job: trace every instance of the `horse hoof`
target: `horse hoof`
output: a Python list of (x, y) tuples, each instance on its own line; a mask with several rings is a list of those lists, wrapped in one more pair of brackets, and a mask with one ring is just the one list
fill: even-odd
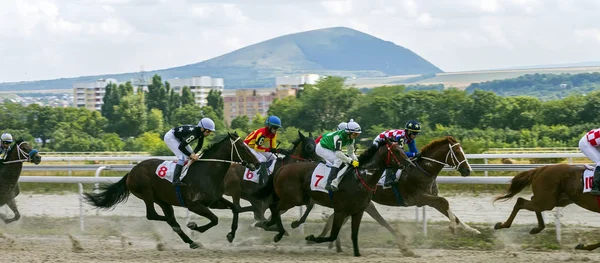
[(300, 226), (300, 222), (296, 221), (293, 221), (295, 222), (292, 222), (291, 227), (294, 229)]
[(200, 244), (199, 246), (196, 242), (191, 242), (193, 243), (189, 243), (191, 244), (189, 245), (191, 249), (195, 249), (200, 248)]
[(529, 233), (532, 234), (536, 234), (540, 233), (542, 229), (536, 228), (532, 228)]
[(273, 240), (275, 241), (273, 242), (277, 242), (276, 243), (280, 241), (281, 240), (283, 235), (278, 234), (276, 235), (275, 235)]
[(497, 230), (502, 228), (502, 224), (503, 223), (499, 222), (495, 224), (494, 229)]
[(585, 245), (583, 244), (579, 244), (574, 248), (577, 250), (582, 250), (583, 249)]
[(231, 233), (230, 233), (227, 234), (227, 239), (229, 243), (232, 243), (233, 239), (234, 241), (235, 235)]
[(305, 240), (308, 241), (316, 242), (315, 239), (314, 235), (310, 235), (306, 237)]
[(357, 253), (354, 253), (355, 258), (356, 257), (360, 257), (361, 256), (360, 253), (356, 252)]
[(189, 222), (186, 226), (190, 229), (195, 230), (197, 228), (197, 224), (194, 222)]

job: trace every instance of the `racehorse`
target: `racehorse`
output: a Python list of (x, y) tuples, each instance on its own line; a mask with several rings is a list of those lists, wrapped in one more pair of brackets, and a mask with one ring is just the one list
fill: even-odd
[(33, 149), (30, 144), (21, 140), (17, 140), (9, 149), (6, 155), (7, 157), (3, 163), (0, 163), (0, 206), (7, 204), (14, 214), (14, 218), (9, 218), (5, 215), (0, 213), (0, 218), (7, 224), (16, 221), (20, 218), (20, 214), (18, 210), (14, 199), (19, 195), (20, 191), (18, 180), (20, 176), (24, 162), (32, 162), (37, 165), (41, 162), (41, 157), (36, 149)]
[[(218, 217), (208, 209), (217, 206), (225, 206), (231, 209), (233, 213), (231, 232), (227, 234), (228, 241), (233, 242), (237, 228), (239, 207), (223, 198), (223, 183), (225, 175), (232, 162), (240, 162), (254, 171), (260, 163), (236, 133), (228, 133), (225, 137), (213, 145), (206, 148), (199, 160), (192, 163), (189, 167), (188, 175), (182, 179), (189, 185), (180, 189), (183, 205), (176, 196), (177, 191), (168, 180), (161, 179), (156, 173), (158, 167), (164, 161), (159, 159), (151, 159), (145, 160), (136, 165), (119, 182), (101, 186), (102, 192), (98, 193), (85, 193), (86, 201), (97, 208), (108, 209), (126, 200), (130, 193), (143, 200), (146, 206), (146, 218), (149, 220), (166, 221), (181, 238), (186, 243), (193, 249), (198, 248), (198, 244), (191, 240), (181, 229), (174, 215), (173, 206), (182, 206), (199, 215), (207, 218), (211, 221), (203, 226), (197, 226), (195, 222), (188, 223), (187, 227), (202, 233), (218, 224)], [(159, 215), (154, 208), (154, 203), (158, 204), (164, 212), (164, 216)]]
[[(504, 223), (499, 222), (493, 227), (496, 229), (509, 228), (520, 209), (526, 209), (535, 212), (538, 222), (538, 226), (531, 229), (529, 234), (537, 234), (545, 228), (545, 224), (541, 212), (551, 210), (555, 207), (564, 207), (573, 203), (587, 210), (600, 213), (600, 197), (583, 192), (584, 188), (583, 173), (587, 168), (583, 166), (563, 164), (556, 164), (539, 167), (528, 171), (521, 172), (512, 179), (506, 194), (498, 197), (493, 201), (510, 199), (525, 188), (530, 185), (534, 195), (529, 200), (519, 197), (508, 219)], [(575, 249), (590, 251), (600, 247), (600, 243), (590, 245), (578, 244)]]
[[(480, 234), (479, 231), (465, 224), (456, 217), (451, 211), (449, 207), (449, 203), (445, 198), (437, 196), (438, 192), (435, 181), (439, 173), (445, 165), (451, 166), (456, 170), (460, 172), (462, 176), (469, 176), (472, 170), (458, 141), (453, 136), (446, 136), (446, 137), (435, 140), (423, 147), (421, 151), (421, 156), (414, 161), (416, 166), (402, 171), (400, 178), (396, 184), (390, 188), (384, 188), (380, 185), (377, 185), (377, 191), (373, 194), (372, 201), (365, 210), (374, 219), (392, 233), (398, 242), (402, 242), (403, 238), (397, 235), (397, 233), (386, 221), (377, 210), (375, 206), (372, 202), (388, 206), (405, 207), (416, 206), (420, 207), (426, 205), (431, 206), (450, 219), (450, 229), (454, 234), (457, 225), (473, 233)], [(330, 229), (334, 218), (330, 216), (327, 223), (320, 236), (324, 236)], [(300, 220), (305, 219), (312, 208), (309, 204), (305, 213)], [(340, 240), (337, 238), (336, 243), (337, 252), (341, 252), (341, 247)], [(297, 226), (299, 221), (295, 221), (291, 226)]]
[[(269, 178), (267, 184), (254, 195), (259, 198), (271, 195), (274, 201), (269, 206), (271, 213), (271, 222), (267, 223), (265, 227), (273, 223), (277, 224), (278, 234), (273, 238), (277, 243), (285, 233), (281, 220), (280, 214), (295, 206), (306, 205), (310, 203), (311, 199), (320, 205), (334, 209), (334, 222), (330, 237), (321, 237), (307, 236), (306, 240), (319, 243), (334, 241), (337, 237), (344, 219), (352, 215), (352, 238), (354, 250), (354, 256), (360, 256), (358, 245), (358, 231), (364, 210), (369, 203), (377, 182), (382, 174), (383, 168), (389, 167), (402, 168), (406, 165), (413, 165), (409, 159), (396, 142), (392, 142), (387, 139), (377, 145), (372, 146), (359, 156), (358, 160), (360, 164), (358, 169), (351, 168), (346, 170), (345, 175), (339, 186), (339, 190), (330, 194), (317, 191), (311, 191), (311, 183), (313, 172), (317, 167), (318, 163), (293, 163), (280, 168), (275, 175)], [(351, 179), (351, 175), (355, 175), (356, 180)], [(375, 173), (369, 173), (371, 169)]]
[[(259, 188), (259, 184), (250, 181), (244, 180), (245, 172), (245, 167), (233, 163), (227, 172), (224, 181), (225, 190), (224, 194), (232, 197), (233, 204), (240, 205), (240, 197), (250, 202), (251, 206), (241, 208), (239, 213), (253, 211), (255, 220), (261, 222), (266, 221), (264, 214), (269, 204), (269, 200), (258, 200), (250, 195)], [(321, 159), (315, 153), (316, 144), (310, 132), (308, 138), (298, 130), (299, 138), (292, 142), (293, 148), (289, 151), (284, 150), (280, 151), (286, 156), (282, 159), (277, 159), (273, 171), (277, 171), (279, 168), (292, 162), (307, 161), (311, 161)], [(256, 176), (255, 174), (249, 173), (250, 176)]]

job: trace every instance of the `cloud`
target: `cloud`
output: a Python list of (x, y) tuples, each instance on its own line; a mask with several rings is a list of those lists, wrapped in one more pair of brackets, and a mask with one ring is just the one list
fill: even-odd
[(600, 33), (596, 21), (596, 10), (600, 10), (600, 2), (593, 0), (476, 0), (450, 1), (424, 0), (306, 0), (302, 1), (280, 0), (256, 0), (251, 2), (240, 0), (85, 0), (78, 1), (59, 0), (7, 0), (0, 3), (0, 82), (137, 71), (142, 64), (147, 71), (199, 62), (232, 51), (238, 48), (290, 33), (335, 26), (347, 26), (408, 48), (446, 71), (472, 70), (527, 65), (600, 60)]

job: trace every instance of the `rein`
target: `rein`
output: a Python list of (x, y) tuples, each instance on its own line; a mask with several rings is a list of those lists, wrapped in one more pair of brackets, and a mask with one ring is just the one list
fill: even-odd
[[(17, 163), (20, 163), (30, 161), (30, 156), (34, 155), (39, 152), (38, 151), (34, 149), (33, 149), (28, 153), (21, 149), (21, 144), (25, 143), (23, 142), (22, 142), (17, 145), (18, 154), (18, 158), (17, 160), (7, 161), (3, 162), (3, 164)], [(20, 157), (24, 157), (24, 159), (22, 158)]]
[[(449, 150), (447, 154), (446, 155), (444, 162), (438, 161), (438, 160), (423, 156), (421, 156), (421, 160), (422, 159), (443, 165), (443, 166), (448, 165), (458, 171), (459, 167), (462, 163), (466, 162), (467, 166), (471, 169), (470, 165), (465, 157), (462, 161), (458, 160), (458, 158), (455, 153), (453, 148), (456, 146), (460, 147), (460, 151), (464, 153), (461, 146), (459, 142), (454, 144), (448, 144), (449, 148)], [(417, 165), (417, 166), (420, 170), (426, 174), (431, 177), (431, 174), (424, 170), (421, 166)], [(449, 160), (450, 160), (452, 164), (450, 164)]]

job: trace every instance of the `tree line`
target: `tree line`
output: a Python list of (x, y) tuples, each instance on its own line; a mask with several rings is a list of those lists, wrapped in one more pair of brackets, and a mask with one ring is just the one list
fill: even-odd
[[(307, 85), (294, 96), (276, 100), (270, 105), (269, 114), (280, 116), (284, 127), (280, 132), (281, 147), (289, 148), (299, 129), (306, 134), (311, 131), (314, 137), (335, 129), (338, 123), (353, 118), (364, 129), (359, 141), (365, 148), (376, 135), (387, 129), (402, 128), (407, 121), (413, 119), (422, 123), (423, 129), (417, 141), (420, 148), (433, 139), (448, 135), (456, 137), (462, 144), (466, 152), (473, 153), (481, 152), (489, 148), (514, 147), (576, 147), (579, 139), (584, 133), (600, 125), (600, 92), (591, 92), (583, 96), (572, 95), (565, 98), (545, 101), (529, 96), (499, 96), (492, 91), (447, 89), (409, 88), (401, 85), (380, 87), (363, 91), (353, 87), (346, 86), (342, 77), (327, 77), (312, 85)], [(253, 130), (264, 125), (265, 117), (257, 115), (250, 118), (243, 116), (235, 118), (228, 127), (223, 120), (223, 101), (220, 92), (211, 91), (208, 96), (208, 106), (200, 107), (194, 103), (194, 97), (189, 88), (184, 87), (181, 95), (155, 74), (147, 92), (135, 92), (131, 83), (107, 86), (102, 109), (98, 112), (80, 108), (56, 108), (34, 104), (25, 107), (6, 100), (0, 107), (0, 128), (26, 140), (41, 139), (35, 146), (45, 151), (145, 151), (160, 155), (171, 154), (162, 141), (163, 134), (173, 127), (185, 124), (195, 124), (203, 117), (209, 117), (215, 120), (218, 132), (236, 131), (242, 137)]]

